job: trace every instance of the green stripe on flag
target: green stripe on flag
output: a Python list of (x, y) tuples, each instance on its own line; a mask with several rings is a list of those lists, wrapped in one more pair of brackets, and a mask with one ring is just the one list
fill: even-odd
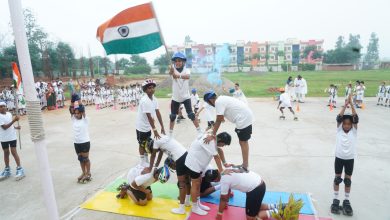
[(105, 48), (107, 55), (112, 54), (137, 54), (147, 52), (156, 49), (162, 45), (162, 41), (159, 32), (158, 32), (150, 34), (139, 37), (123, 39), (118, 40), (114, 40), (103, 44), (104, 49)]

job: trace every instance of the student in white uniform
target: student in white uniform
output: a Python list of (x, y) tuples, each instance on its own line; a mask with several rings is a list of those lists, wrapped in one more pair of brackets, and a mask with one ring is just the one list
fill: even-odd
[(116, 197), (122, 199), (126, 197), (126, 195), (136, 204), (142, 206), (147, 205), (148, 201), (152, 200), (153, 196), (152, 192), (151, 185), (159, 180), (161, 183), (165, 183), (169, 180), (170, 174), (168, 167), (166, 166), (158, 168), (154, 168), (151, 173), (146, 166), (144, 167), (140, 164), (130, 169), (127, 175), (127, 183), (122, 184), (118, 187), (119, 193)]
[(292, 79), (292, 76), (289, 76), (287, 82), (286, 80), (285, 91), (289, 94), (291, 101), (296, 101), (295, 93), (294, 82)]
[(386, 86), (386, 96), (385, 107), (387, 107), (387, 103), (389, 103), (389, 108), (390, 106), (390, 85)]
[(199, 114), (204, 110), (205, 110), (205, 115), (207, 122), (208, 125), (206, 130), (208, 130), (212, 128), (215, 122), (216, 118), (215, 108), (206, 102), (203, 102), (203, 104), (199, 111), (196, 113), (196, 117), (199, 118)]
[(202, 132), (199, 126), (199, 121), (195, 119), (195, 114), (192, 109), (190, 95), (189, 90), (190, 70), (185, 67), (186, 60), (186, 56), (180, 52), (176, 52), (172, 57), (174, 64), (170, 69), (169, 73), (172, 78), (172, 97), (171, 106), (170, 123), (170, 127), (169, 134), (172, 136), (176, 118), (179, 113), (180, 104), (184, 104), (187, 114), (188, 118), (192, 120), (193, 123), (196, 128), (198, 133), (202, 133)]
[(345, 91), (345, 100), (344, 104), (345, 106), (348, 101), (350, 95), (351, 96), (353, 92), (352, 84), (351, 82), (346, 86)]
[(160, 124), (161, 128), (161, 134), (165, 134), (165, 130), (159, 109), (158, 101), (154, 94), (156, 85), (155, 81), (151, 79), (146, 79), (142, 85), (143, 91), (147, 94), (142, 97), (140, 104), (138, 109), (135, 128), (136, 128), (136, 132), (137, 138), (139, 145), (139, 151), (141, 162), (149, 163), (148, 158), (148, 150), (147, 146), (149, 145), (151, 140), (152, 130), (156, 139), (160, 139), (160, 135), (157, 129), (155, 122), (155, 118), (157, 118)]
[(199, 109), (199, 105), (200, 101), (199, 97), (197, 93), (197, 91), (194, 87), (191, 91), (191, 97), (190, 95), (191, 100), (191, 104), (193, 108), (195, 114), (196, 116), (196, 112), (197, 113)]
[(216, 138), (207, 143), (204, 143), (204, 139), (208, 135), (201, 136), (192, 142), (185, 160), (185, 165), (187, 168), (187, 172), (191, 179), (191, 186), (192, 212), (199, 215), (207, 215), (210, 208), (201, 204), (199, 199), (200, 197), (201, 173), (205, 170), (210, 163), (213, 157), (219, 170), (221, 173), (223, 169), (220, 157), (218, 156), (218, 152), (217, 148), (222, 147), (226, 145), (230, 145), (231, 141), (231, 136), (226, 132), (222, 132), (216, 136)]
[(292, 108), (291, 101), (288, 93), (285, 93), (285, 92), (284, 88), (280, 88), (279, 90), (281, 94), (279, 99), (279, 103), (277, 107), (277, 109), (279, 109), (282, 114), (280, 117), (281, 119), (285, 119), (283, 108), (288, 108), (293, 115), (294, 116), (294, 120), (298, 120), (297, 116), (295, 114), (294, 110)]
[(86, 183), (92, 180), (90, 168), (91, 168), (91, 164), (89, 156), (90, 149), (89, 124), (89, 120), (86, 116), (85, 111), (85, 107), (79, 103), (80, 99), (76, 93), (72, 97), (71, 104), (69, 108), (73, 125), (74, 141), (74, 148), (79, 160), (82, 173), (77, 179), (78, 183)]
[(248, 105), (242, 102), (237, 102), (236, 98), (225, 96), (217, 96), (214, 91), (210, 91), (205, 93), (204, 97), (204, 101), (215, 107), (217, 116), (216, 121), (213, 128), (212, 134), (207, 136), (205, 142), (207, 143), (214, 139), (217, 132), (222, 122), (225, 118), (236, 125), (235, 131), (238, 135), (239, 141), (241, 148), (243, 160), (242, 169), (246, 171), (248, 170), (249, 143), (248, 142), (251, 137), (252, 131), (252, 125), (254, 121), (253, 114)]
[[(335, 161), (334, 165), (335, 175), (333, 186), (334, 190), (334, 197), (333, 202), (331, 206), (331, 212), (335, 214), (340, 214), (340, 200), (338, 199), (339, 193), (339, 184), (343, 181), (345, 188), (345, 198), (342, 205), (342, 210), (344, 215), (351, 216), (353, 215), (353, 211), (349, 199), (352, 181), (351, 180), (352, 175), (354, 166), (354, 159), (356, 156), (357, 128), (359, 118), (352, 103), (351, 95), (348, 102), (341, 110), (336, 119), (337, 121), (336, 145), (335, 152)], [(349, 103), (351, 106), (352, 114), (348, 115), (344, 114), (346, 107)], [(344, 169), (344, 179), (341, 177)]]
[(245, 206), (246, 218), (248, 220), (264, 219), (269, 219), (275, 211), (277, 213), (277, 204), (268, 204), (262, 203), (266, 190), (266, 185), (264, 181), (261, 176), (256, 173), (252, 171), (245, 173), (238, 172), (234, 169), (227, 169), (220, 175), (218, 177), (216, 181), (220, 181), (220, 187), (221, 191), (220, 196), (220, 201), (217, 215), (215, 220), (222, 220), (224, 210), (228, 204), (229, 197), (229, 193), (233, 190), (237, 190), (241, 192), (246, 193), (246, 202)]
[(24, 170), (21, 166), (20, 158), (17, 152), (17, 142), (16, 129), (20, 129), (20, 126), (16, 126), (13, 124), (19, 120), (19, 116), (12, 117), (11, 113), (7, 111), (5, 102), (0, 100), (0, 140), (4, 155), (5, 168), (0, 174), (0, 181), (5, 179), (11, 176), (11, 169), (9, 163), (10, 152), (14, 158), (16, 165), (17, 165), (16, 170), (15, 180), (19, 180), (25, 177)]
[(382, 85), (379, 86), (378, 93), (378, 100), (377, 105), (383, 105), (381, 106), (385, 105), (383, 104), (386, 92), (386, 89), (385, 82), (382, 82)]
[(183, 145), (181, 144), (172, 137), (165, 135), (161, 135), (161, 138), (152, 142), (152, 152), (149, 167), (150, 170), (152, 168), (158, 151), (159, 153), (157, 160), (154, 167), (158, 167), (162, 157), (163, 153), (167, 154), (168, 158), (171, 158), (175, 164), (175, 168), (177, 175), (178, 180), (179, 196), (180, 204), (179, 208), (175, 208), (170, 211), (176, 214), (185, 214), (185, 210), (184, 206), (190, 206), (190, 197), (188, 193), (191, 187), (187, 179), (187, 170), (185, 165), (185, 161), (187, 154), (187, 152)]
[(305, 79), (300, 75), (298, 75), (298, 77), (294, 80), (295, 90), (296, 95), (298, 102), (303, 103), (305, 99), (305, 95), (307, 94), (307, 84)]
[(248, 104), (248, 102), (245, 95), (241, 89), (240, 90), (239, 83), (235, 83), (234, 90), (229, 91), (231, 94), (232, 92), (233, 97), (247, 104)]

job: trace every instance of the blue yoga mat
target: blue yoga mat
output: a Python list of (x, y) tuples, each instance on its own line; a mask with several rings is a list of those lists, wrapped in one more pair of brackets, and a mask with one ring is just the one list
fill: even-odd
[[(262, 202), (265, 203), (270, 204), (274, 203), (278, 204), (281, 198), (283, 203), (287, 203), (289, 197), (291, 193), (285, 192), (277, 192), (267, 191), (264, 198)], [(300, 212), (300, 214), (314, 215), (314, 211), (312, 205), (312, 203), (308, 194), (297, 193), (293, 193), (295, 199), (302, 199), (304, 204)], [(245, 206), (246, 194), (236, 190), (233, 190), (234, 194), (234, 196), (233, 197), (229, 199), (229, 205), (238, 207), (242, 207), (245, 208)], [(207, 202), (215, 204), (219, 204), (220, 196), (220, 191), (217, 191), (206, 197), (201, 198), (202, 203), (203, 202)]]

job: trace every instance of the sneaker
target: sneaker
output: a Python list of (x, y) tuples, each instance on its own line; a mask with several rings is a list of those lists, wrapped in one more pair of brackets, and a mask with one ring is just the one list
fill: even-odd
[(18, 167), (16, 170), (15, 180), (18, 181), (24, 178), (25, 177), (24, 170), (22, 167)]
[(340, 208), (339, 203), (340, 205), (340, 200), (336, 199), (334, 199), (332, 204), (331, 207), (331, 213), (339, 215), (340, 213)]
[(201, 203), (198, 199), (198, 207), (203, 210), (206, 211), (210, 211), (210, 208), (209, 207), (202, 204)]
[(191, 211), (191, 212), (196, 214), (199, 215), (203, 216), (208, 214), (208, 212), (203, 210), (198, 206), (197, 205), (193, 205)]
[(180, 208), (175, 208), (171, 209), (171, 212), (175, 214), (180, 214), (181, 215), (186, 214), (186, 212), (184, 208), (178, 207)]
[(6, 167), (0, 175), (0, 180), (2, 180), (6, 179), (11, 176), (11, 171), (10, 167)]
[(353, 210), (349, 201), (350, 200), (344, 200), (343, 203), (342, 207), (343, 213), (344, 215), (351, 216), (353, 215)]

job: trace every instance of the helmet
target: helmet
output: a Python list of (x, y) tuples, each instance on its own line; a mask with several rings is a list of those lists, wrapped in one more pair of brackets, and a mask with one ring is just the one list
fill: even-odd
[(176, 164), (172, 157), (170, 156), (168, 156), (165, 161), (164, 164), (165, 165), (169, 167), (171, 171), (176, 170)]
[(216, 94), (213, 90), (209, 90), (209, 91), (205, 93), (203, 98), (205, 102), (208, 102), (210, 98), (213, 98), (211, 97), (216, 96)]
[(170, 172), (168, 166), (164, 165), (164, 166), (158, 169), (157, 171), (159, 174), (158, 178), (161, 183), (165, 183), (169, 180), (170, 174)]
[(74, 103), (75, 101), (79, 101), (80, 99), (79, 95), (75, 93), (75, 94), (72, 95), (71, 99), (71, 103)]
[(219, 133), (217, 136), (217, 142), (222, 142), (226, 145), (230, 145), (231, 141), (231, 137), (230, 134), (229, 134), (226, 132), (221, 132), (223, 133)]
[(235, 92), (235, 89), (234, 88), (230, 88), (229, 90), (229, 94), (230, 92), (231, 94)]
[(282, 87), (278, 89), (280, 93), (281, 92), (285, 92), (285, 88), (282, 88)]
[(80, 104), (80, 105), (74, 108), (74, 109), (79, 111), (80, 113), (84, 113), (85, 112), (85, 108), (84, 105)]
[(152, 79), (146, 79), (142, 84), (142, 88), (144, 92), (149, 85), (154, 85), (152, 86), (156, 87), (156, 82)]
[(192, 93), (196, 93), (197, 92), (196, 88), (193, 88), (191, 91)]
[(220, 172), (216, 169), (209, 169), (211, 170), (207, 170), (205, 173), (205, 177), (204, 177), (206, 182), (212, 182), (218, 177), (219, 173)]
[(172, 57), (172, 61), (173, 61), (177, 58), (182, 59), (180, 60), (186, 61), (187, 59), (185, 55), (186, 54), (184, 54), (180, 52), (175, 52), (177, 53), (174, 53)]

